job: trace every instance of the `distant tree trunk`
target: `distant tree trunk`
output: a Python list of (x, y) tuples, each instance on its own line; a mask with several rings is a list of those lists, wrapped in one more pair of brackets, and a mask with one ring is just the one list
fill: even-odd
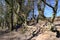
[(25, 26), (27, 26), (27, 15), (25, 13)]
[(11, 4), (12, 2), (11, 7), (12, 7), (11, 10), (11, 30), (12, 32), (14, 28), (13, 25), (13, 0), (11, 0)]
[(33, 19), (35, 19), (34, 14), (34, 0), (33, 1)]
[[(13, 12), (11, 14), (11, 30), (13, 30)], [(13, 9), (11, 10), (13, 11)]]
[(52, 19), (52, 23), (53, 23), (56, 15), (56, 11), (54, 11)]
[(36, 22), (37, 20), (37, 24), (39, 20), (38, 16)]
[(0, 25), (1, 27), (1, 23), (0, 21)]
[(3, 28), (3, 21), (1, 24), (2, 30)]
[(11, 15), (11, 31), (12, 31), (14, 27), (13, 26), (13, 19)]
[(8, 28), (9, 29), (10, 29), (10, 25), (8, 21), (9, 20), (6, 20), (6, 24), (5, 24)]

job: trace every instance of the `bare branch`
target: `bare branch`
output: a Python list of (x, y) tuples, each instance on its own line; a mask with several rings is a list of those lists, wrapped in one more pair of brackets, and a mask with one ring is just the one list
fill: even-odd
[(54, 11), (53, 15), (52, 22), (53, 23), (57, 13), (58, 5), (58, 0), (56, 0), (56, 3), (53, 10)]
[(40, 0), (42, 1), (47, 5), (53, 9), (54, 9), (54, 7), (47, 3), (46, 2), (45, 0)]

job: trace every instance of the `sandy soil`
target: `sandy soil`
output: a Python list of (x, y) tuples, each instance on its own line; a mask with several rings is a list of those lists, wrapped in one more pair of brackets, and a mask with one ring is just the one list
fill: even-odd
[[(39, 31), (37, 30), (41, 27), (44, 27), (42, 26), (46, 23), (42, 22), (40, 23), (39, 23), (33, 26), (28, 26), (28, 28), (23, 30), (23, 28), (18, 29), (17, 33), (16, 31), (14, 31), (5, 33), (4, 30), (2, 33), (0, 30), (0, 40), (28, 40), (32, 35), (34, 31)], [(56, 36), (56, 32), (47, 31), (43, 31), (43, 33), (41, 29), (39, 33), (37, 33), (39, 34), (30, 39), (31, 40), (60, 40), (60, 38), (57, 38)], [(59, 29), (60, 27), (60, 26), (58, 27)]]

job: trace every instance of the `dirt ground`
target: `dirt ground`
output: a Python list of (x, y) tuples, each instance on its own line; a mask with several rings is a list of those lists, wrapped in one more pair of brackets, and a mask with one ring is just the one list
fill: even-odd
[[(44, 31), (42, 32), (42, 30), (39, 31), (37, 35), (33, 36), (33, 32), (35, 31), (36, 34), (36, 31), (38, 31), (40, 29), (40, 27), (42, 27), (44, 24), (43, 22), (40, 23), (33, 26), (29, 26), (26, 28), (25, 29), (23, 28), (19, 28), (18, 31), (7, 32), (6, 33), (4, 32), (5, 30), (3, 30), (3, 32), (2, 31), (0, 31), (0, 40), (60, 40), (60, 38), (58, 38), (56, 37), (56, 32), (52, 32), (52, 31)], [(31, 38), (29, 39), (29, 38)], [(23, 29), (24, 29), (24, 30)]]

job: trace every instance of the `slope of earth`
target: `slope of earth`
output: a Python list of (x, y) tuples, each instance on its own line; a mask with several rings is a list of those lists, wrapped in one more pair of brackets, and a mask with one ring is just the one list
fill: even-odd
[[(5, 34), (3, 34), (0, 32), (0, 40), (28, 40), (29, 39), (29, 40), (60, 40), (60, 38), (58, 38), (56, 37), (56, 32), (51, 32), (51, 31), (43, 31), (44, 29), (40, 29), (45, 26), (44, 25), (45, 25), (46, 21), (40, 21), (39, 23), (36, 24), (36, 25), (33, 25), (33, 26), (28, 26), (26, 28), (20, 28), (20, 29), (18, 29), (18, 31), (16, 32), (16, 31), (12, 31), (13, 32), (5, 33)], [(59, 24), (60, 22), (59, 21), (57, 22), (56, 21), (54, 22), (55, 24)], [(60, 26), (56, 27), (60, 29)], [(35, 36), (32, 35), (35, 34)], [(39, 29), (40, 31), (38, 31)], [(4, 31), (4, 30), (3, 30)], [(2, 35), (1, 34), (2, 34)], [(37, 34), (37, 35), (36, 34)], [(30, 38), (30, 39), (29, 39)]]
[(60, 40), (60, 38), (58, 38), (56, 37), (56, 33), (54, 33), (50, 31), (47, 31), (43, 33), (36, 37), (36, 40)]
[[(10, 33), (1, 34), (5, 32), (0, 32), (0, 40), (26, 40), (30, 38), (35, 30), (37, 30), (37, 28), (32, 26), (29, 26), (25, 28), (23, 27), (17, 30), (19, 31), (15, 32), (17, 31), (8, 32)], [(3, 31), (4, 31), (4, 30), (3, 29)]]

